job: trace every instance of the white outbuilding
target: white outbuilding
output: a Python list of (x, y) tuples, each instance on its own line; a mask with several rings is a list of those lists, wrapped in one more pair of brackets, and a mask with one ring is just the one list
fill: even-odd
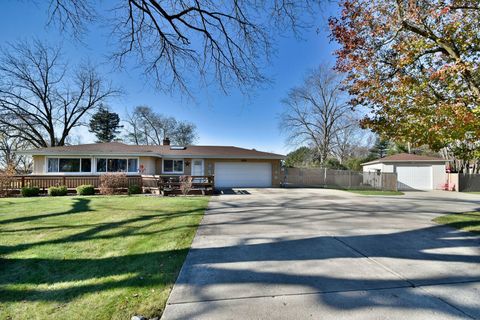
[(363, 172), (392, 173), (397, 173), (397, 178), (398, 190), (429, 190), (442, 189), (442, 186), (445, 185), (447, 179), (446, 168), (447, 160), (434, 157), (417, 155), (413, 154), (401, 153), (379, 159), (362, 164), (363, 168)]

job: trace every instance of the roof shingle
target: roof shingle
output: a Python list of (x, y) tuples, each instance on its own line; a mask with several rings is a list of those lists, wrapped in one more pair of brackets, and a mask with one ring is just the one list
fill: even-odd
[(93, 154), (91, 155), (106, 154), (145, 155), (160, 156), (171, 156), (188, 157), (188, 156), (228, 158), (258, 158), (281, 159), (285, 157), (279, 154), (264, 152), (253, 149), (248, 149), (231, 146), (186, 146), (185, 149), (171, 149), (172, 146), (154, 145), (130, 145), (118, 142), (111, 142), (109, 143), (98, 143), (44, 148), (34, 149), (22, 152), (26, 154), (36, 155), (71, 154), (69, 155), (81, 154)]
[(433, 161), (431, 162), (440, 161), (446, 162), (449, 161), (438, 157), (426, 156), (413, 154), (403, 153), (399, 153), (401, 154), (397, 154), (378, 159), (365, 163), (361, 164), (363, 165), (386, 162), (414, 162), (418, 161), (420, 162), (424, 162)]

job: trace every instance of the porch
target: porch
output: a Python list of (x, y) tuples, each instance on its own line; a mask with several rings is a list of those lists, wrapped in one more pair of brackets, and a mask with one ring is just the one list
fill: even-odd
[[(23, 187), (40, 187), (41, 193), (46, 193), (49, 187), (56, 186), (66, 186), (69, 192), (74, 192), (77, 187), (81, 185), (93, 185), (98, 193), (100, 185), (100, 175), (93, 175), (16, 175), (12, 177), (9, 190), (14, 194), (18, 194)], [(181, 184), (180, 179), (180, 175), (127, 175), (127, 182), (125, 189), (131, 186), (136, 185), (142, 188), (143, 192), (165, 195), (173, 195), (182, 193), (180, 189)], [(191, 190), (188, 194), (212, 194), (214, 190), (214, 175), (206, 176), (191, 176), (192, 180)]]

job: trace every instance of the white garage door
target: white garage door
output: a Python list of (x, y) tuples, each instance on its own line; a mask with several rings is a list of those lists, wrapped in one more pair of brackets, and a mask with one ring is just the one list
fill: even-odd
[(215, 162), (215, 187), (220, 188), (247, 187), (271, 187), (272, 183), (271, 178), (272, 172), (271, 163), (227, 162)]
[(396, 169), (397, 173), (398, 185), (398, 190), (413, 190), (411, 189), (420, 190), (432, 190), (432, 166), (397, 166)]

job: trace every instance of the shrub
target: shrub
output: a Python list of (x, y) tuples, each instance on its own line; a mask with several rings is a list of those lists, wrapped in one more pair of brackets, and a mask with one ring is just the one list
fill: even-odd
[(21, 189), (21, 193), (23, 197), (34, 197), (39, 195), (40, 189), (37, 187), (24, 187)]
[(181, 176), (180, 179), (180, 189), (182, 193), (184, 196), (188, 195), (188, 194), (192, 188), (192, 177), (190, 176)]
[(125, 173), (107, 173), (100, 176), (100, 193), (103, 194), (109, 195), (121, 193), (122, 189), (127, 188), (128, 183), (128, 179)]
[(128, 193), (129, 195), (136, 194), (141, 194), (142, 192), (142, 188), (140, 186), (136, 185), (132, 185), (128, 187)]
[(15, 170), (13, 166), (8, 166), (4, 171), (0, 171), (0, 197), (5, 197), (9, 195), (12, 189), (12, 184), (14, 183), (15, 179)]
[(77, 194), (78, 195), (94, 195), (95, 193), (95, 189), (93, 185), (81, 185), (76, 188)]
[(48, 195), (51, 196), (66, 196), (68, 191), (66, 186), (56, 186), (58, 187), (53, 186), (49, 188), (48, 189)]

